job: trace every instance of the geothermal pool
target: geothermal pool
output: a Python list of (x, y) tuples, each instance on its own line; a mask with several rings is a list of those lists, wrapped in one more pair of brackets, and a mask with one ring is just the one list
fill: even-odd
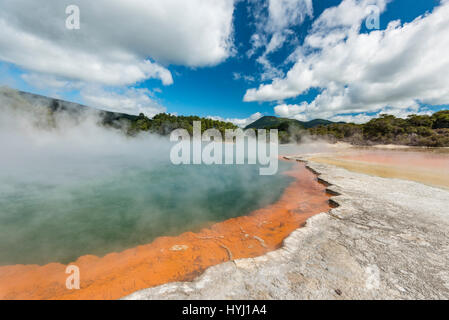
[(259, 176), (258, 166), (175, 166), (166, 162), (150, 163), (146, 169), (144, 165), (129, 165), (132, 161), (131, 156), (107, 162), (103, 158), (100, 164), (69, 161), (52, 169), (44, 165), (33, 167), (34, 172), (11, 171), (3, 172), (0, 185), (0, 265), (25, 264), (46, 264), (52, 262), (68, 263), (86, 254), (99, 256), (149, 243), (158, 237), (178, 235), (186, 231), (196, 231), (217, 222), (244, 215), (275, 202), (293, 179), (283, 174), (292, 164), (281, 161), (279, 174), (272, 176)]
[[(284, 239), (312, 215), (329, 210), (328, 196), (313, 174), (300, 163), (280, 161), (278, 173), (272, 176), (259, 176), (259, 165), (175, 166), (169, 160), (171, 145), (168, 139), (150, 135), (129, 138), (120, 132), (99, 127), (95, 118), (87, 118), (79, 122), (71, 118), (60, 118), (57, 129), (43, 129), (33, 124), (34, 118), (21, 115), (0, 117), (0, 144), (2, 148), (0, 165), (0, 299), (116, 299), (141, 289), (174, 281), (190, 280), (211, 266), (234, 259), (258, 256), (280, 247)], [(67, 265), (75, 265), (80, 269), (81, 290), (67, 290)]]
[[(280, 247), (285, 238), (313, 215), (330, 210), (326, 188), (317, 182), (317, 177), (301, 163), (290, 161), (280, 161), (278, 174), (271, 176), (259, 176), (259, 166), (250, 165), (236, 166), (175, 166), (168, 162), (169, 144), (158, 139), (127, 139), (109, 132), (95, 130), (82, 138), (78, 129), (75, 135), (60, 136), (40, 134), (38, 139), (17, 135), (6, 137), (0, 133), (0, 139), (5, 152), (0, 161), (0, 255), (0, 299), (116, 299), (142, 289), (174, 281), (190, 281), (211, 266), (235, 259), (259, 256)], [(449, 164), (447, 155), (407, 152), (350, 150), (346, 152), (336, 152), (317, 160), (332, 164), (341, 165), (357, 171), (438, 184), (447, 181), (447, 168)], [(81, 275), (81, 290), (68, 290), (65, 285), (67, 277), (66, 269), (69, 264), (79, 267)], [(294, 150), (295, 154), (305, 150)]]
[[(191, 280), (202, 273), (206, 268), (229, 260), (258, 256), (280, 247), (284, 239), (293, 231), (304, 224), (310, 216), (330, 209), (324, 186), (318, 183), (315, 175), (308, 171), (303, 164), (292, 162), (280, 162), (281, 171), (278, 176), (260, 177), (257, 168), (244, 168), (236, 169), (216, 167), (202, 168), (201, 172), (209, 179), (218, 182), (202, 186), (197, 172), (169, 175), (169, 180), (179, 194), (174, 199), (181, 200), (187, 195), (192, 196), (192, 185), (186, 186), (176, 181), (186, 182), (191, 179), (193, 174), (200, 185), (195, 191), (194, 201), (189, 197), (187, 201), (169, 205), (166, 198), (154, 200), (168, 191), (151, 189), (159, 196), (153, 197), (152, 210), (170, 207), (165, 212), (165, 218), (162, 214), (145, 218), (143, 213), (136, 214), (134, 209), (144, 207), (140, 204), (134, 206), (129, 199), (127, 204), (132, 210), (124, 210), (134, 219), (128, 218), (135, 223), (124, 224), (126, 216), (112, 219), (119, 226), (101, 220), (113, 214), (104, 209), (99, 210), (100, 217), (95, 217), (98, 211), (92, 210), (81, 215), (84, 223), (68, 222), (77, 232), (60, 233), (55, 228), (56, 235), (42, 234), (43, 239), (66, 239), (55, 244), (39, 241), (40, 233), (32, 232), (38, 244), (34, 246), (40, 254), (31, 254), (38, 259), (74, 254), (64, 247), (71, 239), (76, 245), (69, 243), (67, 247), (76, 249), (79, 255), (86, 252), (91, 254), (83, 255), (70, 263), (80, 268), (81, 277), (81, 290), (68, 290), (65, 286), (67, 265), (63, 263), (52, 263), (44, 265), (7, 265), (0, 268), (0, 299), (116, 299), (141, 289), (169, 282)], [(10, 250), (2, 254), (9, 259), (31, 259)], [(113, 194), (122, 201), (127, 193), (120, 188)], [(83, 204), (70, 207), (63, 215), (68, 215), (76, 208), (84, 208)], [(89, 192), (83, 194), (87, 197), (95, 196), (95, 188), (89, 188)], [(118, 201), (108, 209), (117, 210), (123, 207)], [(91, 251), (107, 253), (104, 257), (93, 255)], [(47, 245), (60, 250), (49, 254)], [(25, 229), (32, 231), (32, 224)], [(122, 251), (118, 249), (126, 246), (127, 250)], [(47, 229), (49, 225), (44, 225), (41, 230)], [(86, 248), (78, 247), (85, 242)], [(97, 234), (92, 234), (90, 230), (96, 230)], [(191, 204), (195, 210), (186, 207)], [(144, 231), (149, 229), (150, 237)], [(168, 237), (167, 232), (176, 235)], [(247, 186), (247, 181), (251, 182), (252, 186)], [(178, 216), (186, 211), (186, 216)], [(90, 226), (94, 222), (100, 226)], [(69, 217), (61, 220), (74, 220)], [(109, 185), (106, 181), (101, 186)], [(212, 186), (211, 192), (206, 191)], [(138, 200), (143, 196), (139, 193)]]

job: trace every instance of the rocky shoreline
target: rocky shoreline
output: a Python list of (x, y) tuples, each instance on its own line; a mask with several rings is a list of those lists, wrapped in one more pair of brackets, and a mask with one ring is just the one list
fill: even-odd
[(405, 180), (382, 178), (348, 171), (337, 167), (296, 158), (307, 163), (308, 168), (318, 174), (321, 181), (328, 184), (328, 190), (335, 196), (331, 199), (336, 208), (329, 212), (316, 215), (308, 220), (306, 226), (295, 231), (285, 240), (282, 248), (257, 258), (235, 260), (212, 267), (192, 282), (171, 283), (139, 291), (128, 296), (123, 299), (449, 299), (449, 192), (444, 190)]

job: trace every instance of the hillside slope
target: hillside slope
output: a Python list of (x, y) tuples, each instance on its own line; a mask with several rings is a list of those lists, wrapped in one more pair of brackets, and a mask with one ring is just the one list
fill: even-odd
[(246, 127), (246, 129), (258, 129), (283, 128), (293, 126), (300, 128), (307, 129), (316, 127), (320, 125), (327, 125), (334, 124), (334, 122), (328, 120), (318, 119), (313, 120), (306, 122), (300, 121), (293, 119), (283, 118), (272, 116), (265, 116), (254, 122)]
[(227, 129), (233, 129), (237, 128), (233, 123), (226, 122), (193, 116), (178, 116), (162, 113), (157, 115), (150, 119), (143, 114), (137, 115), (132, 115), (101, 110), (75, 103), (11, 89), (6, 87), (0, 87), (0, 107), (4, 112), (7, 108), (18, 111), (23, 115), (28, 114), (35, 116), (39, 118), (38, 125), (42, 127), (56, 127), (59, 114), (68, 114), (70, 119), (76, 121), (82, 121), (86, 115), (92, 115), (96, 117), (99, 125), (110, 127), (122, 130), (131, 135), (135, 135), (141, 132), (149, 132), (164, 135), (170, 134), (172, 130), (182, 128), (192, 133), (193, 127), (193, 121), (200, 121), (202, 126), (202, 130), (214, 128), (223, 132)]

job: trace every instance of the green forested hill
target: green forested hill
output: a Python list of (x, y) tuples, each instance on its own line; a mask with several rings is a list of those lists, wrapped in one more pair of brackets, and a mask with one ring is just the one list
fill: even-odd
[(261, 118), (253, 123), (247, 126), (246, 129), (277, 129), (279, 132), (279, 139), (281, 143), (297, 142), (301, 141), (302, 138), (307, 129), (314, 128), (318, 126), (325, 126), (330, 125), (335, 123), (327, 120), (317, 119), (308, 122), (304, 122), (293, 119), (275, 117), (273, 116), (266, 116)]
[(271, 116), (265, 116), (254, 122), (246, 127), (246, 129), (284, 129), (287, 127), (293, 126), (297, 128), (302, 128), (307, 129), (315, 127), (321, 125), (327, 125), (335, 123), (329, 120), (317, 119), (306, 122), (300, 121), (294, 119), (282, 118)]
[[(309, 128), (313, 128), (322, 125), (326, 126), (327, 125), (335, 124), (337, 123), (327, 120), (320, 119), (316, 119), (308, 122), (304, 122), (304, 126), (309, 129)], [(342, 123), (344, 122), (340, 122), (338, 123)]]
[(277, 128), (280, 126), (294, 125), (296, 126), (303, 127), (300, 123), (299, 121), (292, 119), (273, 117), (275, 116), (265, 116), (248, 125), (245, 129), (260, 129)]

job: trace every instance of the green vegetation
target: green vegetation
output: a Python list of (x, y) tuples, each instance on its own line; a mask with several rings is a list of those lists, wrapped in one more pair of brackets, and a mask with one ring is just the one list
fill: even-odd
[(293, 126), (299, 128), (303, 128), (307, 129), (309, 128), (313, 128), (320, 125), (327, 125), (335, 123), (327, 120), (319, 119), (311, 120), (313, 121), (304, 122), (293, 119), (284, 118), (280, 118), (272, 116), (265, 116), (247, 126), (246, 129), (265, 129), (269, 127), (272, 128), (279, 128), (279, 130), (289, 127)]
[(449, 110), (444, 110), (436, 113), (430, 116), (426, 115), (411, 115), (406, 119), (397, 118), (391, 115), (382, 115), (378, 118), (372, 120), (365, 124), (343, 123), (335, 123), (330, 121), (317, 119), (307, 122), (303, 122), (291, 119), (272, 117), (263, 117), (246, 128), (265, 129), (279, 129), (279, 139), (281, 143), (301, 142), (306, 137), (313, 139), (324, 139), (330, 142), (335, 142), (342, 141), (357, 145), (391, 144), (415, 146), (438, 147), (449, 147)]
[(326, 126), (319, 126), (308, 130), (309, 134), (314, 137), (320, 137), (332, 141), (343, 141), (359, 145), (382, 144), (393, 144), (415, 146), (438, 147), (449, 147), (449, 110), (445, 110), (436, 113), (431, 116), (425, 115), (411, 115), (406, 119), (397, 118), (391, 115), (383, 115), (364, 124), (359, 125), (355, 124), (334, 124)]
[[(389, 144), (434, 147), (449, 147), (449, 110), (443, 110), (431, 115), (411, 115), (406, 119), (397, 118), (391, 115), (383, 115), (364, 124), (342, 123), (336, 123), (326, 120), (318, 119), (307, 122), (302, 122), (297, 120), (270, 116), (265, 116), (246, 127), (246, 129), (278, 129), (280, 143), (300, 142), (306, 137), (314, 139), (324, 139), (332, 142), (343, 141), (358, 145)], [(99, 111), (101, 125), (118, 129), (124, 130), (130, 135), (136, 135), (140, 132), (149, 132), (167, 136), (172, 130), (180, 128), (186, 129), (191, 135), (193, 130), (193, 121), (201, 121), (202, 131), (213, 128), (218, 129), (223, 135), (226, 129), (236, 129), (235, 124), (194, 116), (178, 116), (162, 113), (151, 119), (142, 114), (138, 116), (104, 111)], [(91, 108), (78, 104), (0, 87), (0, 98), (12, 105), (21, 106), (25, 108), (37, 108), (37, 106), (45, 106), (43, 119), (36, 117), (36, 124), (41, 127), (56, 127), (55, 113), (65, 112), (82, 122), (80, 115)]]
[(335, 124), (335, 123), (327, 120), (317, 119), (308, 122), (304, 122), (293, 119), (284, 118), (280, 118), (272, 116), (266, 116), (261, 118), (248, 126), (244, 129), (264, 129), (268, 130), (273, 129), (277, 129), (279, 133), (279, 140), (281, 144), (293, 142), (300, 142), (307, 132), (306, 130), (312, 128), (319, 126), (325, 126)]
[(142, 131), (147, 132), (156, 133), (162, 135), (169, 135), (173, 130), (182, 128), (187, 130), (191, 135), (193, 131), (193, 121), (200, 121), (202, 132), (208, 129), (212, 129), (213, 128), (219, 130), (223, 136), (226, 129), (237, 129), (237, 127), (232, 123), (209, 119), (210, 118), (201, 118), (197, 116), (178, 116), (162, 113), (155, 116), (151, 119), (142, 114), (135, 118), (137, 119), (132, 120), (129, 126), (128, 133), (134, 135)]
[(245, 128), (246, 129), (265, 129), (269, 128), (282, 130), (280, 129), (281, 127), (284, 129), (289, 126), (292, 125), (303, 127), (300, 123), (299, 121), (292, 119), (284, 118), (280, 118), (272, 116), (265, 116), (252, 123)]

